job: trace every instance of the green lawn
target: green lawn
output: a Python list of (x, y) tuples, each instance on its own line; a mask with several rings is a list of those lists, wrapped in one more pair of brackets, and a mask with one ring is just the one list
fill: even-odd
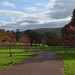
[[(68, 47), (56, 46), (48, 46), (50, 47), (46, 46), (44, 47), (42, 47), (44, 50), (49, 50), (54, 52), (60, 54), (63, 60), (65, 73), (64, 75), (75, 75), (75, 48)], [(20, 62), (27, 58), (31, 57), (31, 56), (36, 54), (36, 53), (30, 50), (26, 50), (28, 51), (28, 53), (25, 52), (27, 51), (23, 49), (12, 49), (12, 52), (13, 56), (11, 57), (9, 57), (9, 49), (5, 48), (0, 48), (0, 69), (2, 69), (15, 64)], [(40, 46), (32, 46), (28, 47), (31, 48), (34, 49), (32, 48), (37, 49), (41, 49), (41, 47)], [(14, 61), (14, 63), (12, 64), (9, 62)], [(18, 47), (18, 46), (15, 48), (21, 48), (23, 47)]]
[[(20, 62), (23, 61), (23, 60), (28, 58), (36, 54), (34, 51), (21, 49), (14, 49), (10, 50), (12, 51), (12, 57), (8, 57), (10, 56), (9, 51), (9, 49), (8, 48), (4, 48), (0, 47), (0, 69), (2, 69), (15, 64)], [(14, 61), (14, 63), (12, 63), (10, 62)], [(27, 52), (26, 53), (26, 51), (27, 51)]]
[[(56, 46), (58, 47), (54, 46), (50, 46), (48, 47), (43, 47), (43, 49), (52, 51), (56, 53), (60, 54), (63, 60), (65, 73), (64, 75), (75, 75), (75, 48), (68, 47)], [(29, 48), (41, 49), (41, 47), (37, 46), (39, 47), (36, 46), (31, 47)]]

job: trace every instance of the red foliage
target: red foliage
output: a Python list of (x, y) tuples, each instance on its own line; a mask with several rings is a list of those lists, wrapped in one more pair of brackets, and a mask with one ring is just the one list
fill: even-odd
[[(15, 36), (16, 38), (15, 33), (14, 35), (12, 31), (5, 31), (4, 34), (4, 39), (8, 46), (9, 45), (17, 45), (16, 39)], [(3, 43), (3, 45), (4, 45), (4, 44)]]
[(24, 37), (20, 38), (19, 41), (20, 45), (22, 45), (26, 47), (26, 46), (30, 46), (30, 37), (29, 39), (28, 35), (25, 34)]
[(46, 43), (46, 41), (43, 37), (42, 41), (42, 45), (45, 45)]
[(66, 29), (68, 33), (68, 35), (65, 33), (64, 32), (63, 38), (65, 45), (70, 46), (75, 46), (75, 26), (68, 25), (66, 28)]
[(53, 36), (50, 41), (52, 46), (57, 46), (58, 44), (58, 40), (56, 36)]
[(69, 29), (73, 31), (75, 31), (75, 26), (69, 25)]

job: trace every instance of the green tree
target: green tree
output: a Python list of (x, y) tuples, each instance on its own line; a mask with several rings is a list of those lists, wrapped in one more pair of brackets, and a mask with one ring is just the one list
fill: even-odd
[(16, 40), (18, 43), (20, 36), (21, 38), (20, 33), (19, 29), (16, 29)]
[(2, 34), (0, 32), (0, 44), (2, 41)]
[(4, 37), (4, 31), (2, 30), (0, 30), (0, 44), (4, 39), (3, 35)]
[(44, 34), (47, 38), (46, 37), (47, 43), (49, 46), (54, 45), (58, 45), (57, 35), (56, 37), (55, 33), (47, 32), (44, 33)]
[(32, 45), (34, 39), (36, 41), (36, 45), (38, 43), (38, 39), (39, 35), (37, 32), (30, 30), (28, 30), (23, 33), (29, 36), (31, 45)]
[(75, 10), (74, 8), (72, 18), (70, 24), (73, 26), (75, 26)]

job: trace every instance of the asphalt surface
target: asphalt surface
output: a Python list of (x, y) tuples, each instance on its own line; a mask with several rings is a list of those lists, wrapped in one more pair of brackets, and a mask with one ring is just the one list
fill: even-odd
[(10, 67), (6, 68), (2, 70), (0, 70), (0, 75), (64, 75), (63, 61), (62, 60), (61, 56), (57, 54), (50, 51), (45, 50), (31, 49), (37, 52), (37, 55), (34, 56), (30, 58), (25, 60), (22, 62)]

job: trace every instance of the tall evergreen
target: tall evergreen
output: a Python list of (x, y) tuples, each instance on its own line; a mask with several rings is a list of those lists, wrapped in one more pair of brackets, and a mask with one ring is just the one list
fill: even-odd
[(71, 46), (75, 47), (75, 8), (73, 11), (73, 15), (71, 21), (66, 25), (62, 28), (62, 34), (65, 47), (66, 46)]
[(75, 10), (74, 8), (72, 17), (71, 21), (71, 25), (74, 26), (75, 26)]

